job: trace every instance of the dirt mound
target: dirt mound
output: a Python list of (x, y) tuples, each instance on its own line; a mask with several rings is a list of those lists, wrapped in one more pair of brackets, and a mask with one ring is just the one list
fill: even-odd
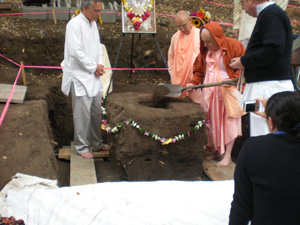
[[(107, 118), (110, 124), (111, 128), (118, 126), (126, 121), (126, 125), (118, 132), (109, 136), (109, 142), (113, 146), (112, 151), (113, 158), (116, 163), (120, 165), (123, 173), (123, 177), (128, 180), (151, 180), (170, 179), (193, 180), (197, 179), (202, 176), (203, 169), (202, 163), (204, 152), (201, 150), (206, 143), (206, 135), (204, 126), (198, 130), (190, 133), (183, 139), (183, 134), (188, 132), (191, 128), (195, 126), (199, 120), (203, 120), (204, 116), (199, 106), (189, 101), (173, 98), (164, 98), (165, 107), (152, 107), (158, 105), (153, 104), (151, 94), (140, 94), (127, 92), (129, 93), (111, 94), (106, 101)], [(167, 140), (171, 138), (175, 138), (176, 142), (165, 145), (161, 144), (162, 139)], [(151, 104), (143, 104), (146, 102)]]
[[(38, 100), (34, 101), (27, 101), (23, 104), (10, 105), (9, 110), (4, 122), (1, 127), (0, 134), (1, 139), (0, 146), (1, 153), (0, 164), (0, 188), (10, 181), (11, 177), (18, 172), (26, 173), (42, 177), (53, 179), (59, 179), (57, 162), (53, 153), (53, 144), (49, 141), (53, 140), (51, 129), (47, 116), (48, 114), (46, 101), (42, 100)], [(0, 105), (0, 110), (3, 111), (3, 105)]]

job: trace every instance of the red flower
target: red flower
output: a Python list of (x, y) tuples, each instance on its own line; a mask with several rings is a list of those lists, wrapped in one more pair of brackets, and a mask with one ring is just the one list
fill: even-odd
[(138, 30), (140, 28), (141, 22), (139, 21), (135, 21), (133, 24), (135, 30)]
[(128, 16), (131, 20), (134, 16), (134, 15), (130, 10), (127, 14), (127, 18)]
[(205, 15), (201, 12), (197, 12), (197, 17), (198, 17), (202, 19), (203, 19)]
[(146, 17), (148, 16), (144, 15), (141, 17), (143, 20), (144, 21), (148, 18)]
[(148, 18), (149, 17), (151, 16), (151, 12), (147, 10), (144, 15)]

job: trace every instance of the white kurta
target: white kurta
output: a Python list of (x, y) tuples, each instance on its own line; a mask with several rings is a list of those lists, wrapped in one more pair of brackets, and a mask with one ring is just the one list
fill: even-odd
[(62, 84), (62, 90), (64, 94), (69, 95), (71, 84), (74, 83), (75, 91), (76, 96), (86, 96), (93, 97), (103, 90), (101, 78), (94, 75), (98, 64), (103, 65), (103, 50), (100, 44), (100, 38), (96, 23), (95, 21), (91, 22), (81, 13), (69, 21), (66, 28), (65, 40), (64, 65)]

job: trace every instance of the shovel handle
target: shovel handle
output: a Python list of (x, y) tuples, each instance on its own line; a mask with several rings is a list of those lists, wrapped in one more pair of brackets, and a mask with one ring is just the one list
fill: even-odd
[(220, 86), (224, 84), (236, 84), (236, 81), (240, 78), (236, 78), (232, 80), (222, 81), (223, 82), (210, 83), (198, 85), (182, 88), (182, 91), (189, 89), (196, 89), (208, 87)]

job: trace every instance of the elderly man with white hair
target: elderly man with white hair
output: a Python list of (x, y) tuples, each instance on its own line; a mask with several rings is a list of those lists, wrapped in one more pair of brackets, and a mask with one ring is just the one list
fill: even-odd
[(93, 156), (89, 151), (89, 146), (93, 151), (108, 150), (104, 147), (101, 135), (101, 93), (103, 86), (100, 77), (104, 74), (103, 57), (103, 51), (100, 42), (99, 32), (97, 26), (96, 21), (99, 17), (102, 9), (102, 2), (99, 0), (84, 0), (82, 3), (82, 13), (70, 20), (67, 25), (66, 30), (64, 56), (65, 61), (63, 73), (62, 88), (63, 93), (67, 95), (71, 92), (72, 98), (72, 104), (74, 128), (74, 146), (78, 154), (87, 159), (93, 158)]

